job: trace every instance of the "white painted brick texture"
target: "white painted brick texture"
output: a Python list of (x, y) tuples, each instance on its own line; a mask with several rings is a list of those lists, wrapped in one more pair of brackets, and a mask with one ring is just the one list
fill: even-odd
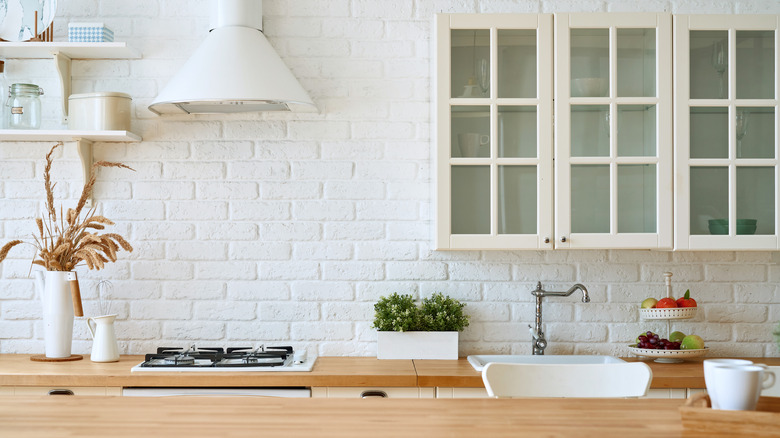
[[(432, 250), (433, 228), (432, 29), (433, 13), (494, 13), (666, 11), (676, 13), (780, 13), (777, 0), (655, 0), (643, 2), (616, 0), (264, 0), (265, 35), (318, 105), (320, 114), (245, 114), (218, 116), (155, 116), (145, 108), (203, 39), (208, 27), (208, 0), (61, 1), (54, 39), (66, 40), (67, 22), (99, 19), (144, 56), (136, 60), (73, 61), (73, 92), (120, 91), (133, 95), (133, 130), (145, 139), (137, 143), (95, 143), (95, 159), (126, 162), (137, 171), (102, 170), (95, 191), (98, 211), (117, 222), (116, 229), (136, 247), (104, 270), (79, 272), (88, 316), (99, 312), (95, 284), (105, 278), (114, 286), (106, 298), (119, 315), (117, 327), (122, 353), (144, 353), (158, 345), (220, 344), (287, 341), (321, 355), (374, 355), (373, 304), (380, 296), (400, 291), (421, 298), (441, 291), (465, 302), (473, 323), (461, 336), (461, 353), (530, 353), (528, 326), (535, 318), (531, 291), (540, 280), (547, 289), (565, 289), (575, 282), (587, 284), (592, 300), (588, 305), (571, 298), (548, 299), (544, 307), (550, 353), (626, 354), (625, 346), (642, 330), (666, 331), (665, 322), (640, 322), (635, 308), (645, 298), (664, 294), (662, 273), (671, 270), (677, 295), (689, 288), (702, 305), (696, 319), (676, 322), (674, 328), (703, 335), (714, 355), (779, 356), (770, 333), (780, 318), (780, 256), (767, 252), (537, 251), (473, 251), (439, 252)], [(29, 236), (42, 209), (43, 159), (51, 143), (4, 142), (0, 147), (0, 242)], [(31, 248), (18, 246), (0, 266), (0, 353), (40, 353), (43, 348), (40, 303), (28, 274)], [(44, 86), (44, 128), (60, 128), (60, 92), (52, 62), (43, 60), (11, 61), (5, 64), (9, 81), (25, 79)], [(72, 206), (81, 189), (79, 160), (72, 143), (54, 155), (55, 196)], [(74, 351), (87, 354), (92, 344), (82, 321), (76, 321)]]

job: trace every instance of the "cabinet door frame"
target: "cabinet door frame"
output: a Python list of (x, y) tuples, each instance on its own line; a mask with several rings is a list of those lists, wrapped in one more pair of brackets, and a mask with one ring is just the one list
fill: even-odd
[[(668, 13), (555, 13), (555, 22), (555, 234), (556, 248), (597, 249), (628, 248), (641, 249), (672, 249), (673, 239), (673, 213), (672, 86), (672, 16)], [(610, 157), (571, 157), (571, 107), (573, 103), (609, 105), (610, 114), (616, 114), (618, 104), (656, 104), (656, 157), (617, 157), (616, 117), (612, 117), (608, 123), (610, 131)], [(637, 98), (617, 97), (617, 30), (628, 28), (656, 28), (656, 97), (641, 97)], [(617, 227), (617, 164), (656, 164), (656, 233), (619, 233)], [(570, 30), (577, 28), (609, 28), (609, 97), (572, 97), (570, 62), (571, 37)], [(573, 164), (600, 164), (609, 166), (610, 205), (609, 220), (611, 230), (607, 233), (572, 233), (571, 190), (571, 168)]]
[[(553, 249), (552, 148), (547, 146), (552, 144), (552, 105), (553, 69), (552, 14), (437, 14), (435, 18), (435, 79), (435, 99), (436, 189), (435, 246), (436, 250), (479, 249)], [(499, 29), (513, 29), (536, 30), (537, 74), (537, 98), (497, 98), (497, 46)], [(457, 29), (490, 30), (490, 65), (491, 85), (490, 98), (450, 98), (451, 83), (451, 31)], [(498, 168), (502, 165), (514, 165), (537, 166), (537, 234), (498, 234)], [(452, 234), (451, 171), (454, 164), (464, 165), (475, 164), (490, 166), (490, 234)], [(498, 105), (537, 105), (537, 158), (498, 158), (494, 143), (497, 138), (497, 119)], [(490, 106), (491, 133), (491, 158), (451, 158), (451, 105), (470, 105)]]
[[(674, 143), (676, 151), (675, 160), (675, 250), (780, 250), (780, 131), (780, 42), (780, 15), (674, 15), (675, 61), (674, 65), (675, 127)], [(775, 132), (774, 159), (742, 159), (740, 164), (761, 166), (774, 165), (775, 215), (775, 235), (735, 235), (733, 228), (730, 235), (691, 235), (690, 186), (690, 163), (695, 162), (699, 165), (712, 164), (722, 166), (726, 161), (729, 174), (729, 224), (737, 220), (736, 203), (736, 159), (733, 153), (735, 140), (734, 125), (729, 122), (729, 159), (690, 159), (690, 129), (689, 106), (712, 106), (723, 107), (723, 99), (690, 99), (690, 72), (690, 30), (715, 30), (728, 31), (729, 50), (727, 100), (729, 120), (733, 120), (736, 106), (766, 106), (771, 102), (775, 110)], [(770, 30), (775, 32), (775, 76), (774, 80), (775, 94), (774, 99), (735, 99), (736, 30)]]

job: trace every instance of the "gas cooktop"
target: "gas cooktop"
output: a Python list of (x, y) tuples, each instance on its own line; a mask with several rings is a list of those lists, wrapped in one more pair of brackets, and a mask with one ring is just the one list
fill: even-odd
[(308, 359), (305, 351), (296, 351), (290, 346), (271, 346), (218, 348), (198, 348), (194, 345), (188, 348), (166, 347), (157, 347), (157, 353), (151, 354), (146, 354), (144, 362), (131, 368), (131, 372), (153, 371), (158, 372), (176, 372), (187, 371), (210, 372), (236, 372), (241, 371), (262, 372), (288, 371), (309, 372), (313, 367), (316, 357)]

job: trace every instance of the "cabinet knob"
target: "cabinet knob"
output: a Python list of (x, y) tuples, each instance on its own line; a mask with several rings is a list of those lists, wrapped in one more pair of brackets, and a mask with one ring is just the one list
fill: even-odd
[(560, 242), (566, 242), (567, 240), (568, 239), (564, 236), (562, 236), (560, 240), (562, 241)]
[(545, 237), (544, 239), (544, 243), (550, 243), (550, 239), (549, 237)]

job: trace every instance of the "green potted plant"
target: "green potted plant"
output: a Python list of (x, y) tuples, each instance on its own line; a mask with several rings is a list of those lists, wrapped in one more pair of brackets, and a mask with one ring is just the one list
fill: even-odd
[(423, 300), (419, 307), (412, 296), (394, 293), (388, 297), (381, 297), (374, 307), (375, 313), (373, 327), (377, 329), (377, 358), (382, 359), (458, 359), (458, 333), (469, 325), (469, 316), (464, 313), (465, 304), (439, 293)]

